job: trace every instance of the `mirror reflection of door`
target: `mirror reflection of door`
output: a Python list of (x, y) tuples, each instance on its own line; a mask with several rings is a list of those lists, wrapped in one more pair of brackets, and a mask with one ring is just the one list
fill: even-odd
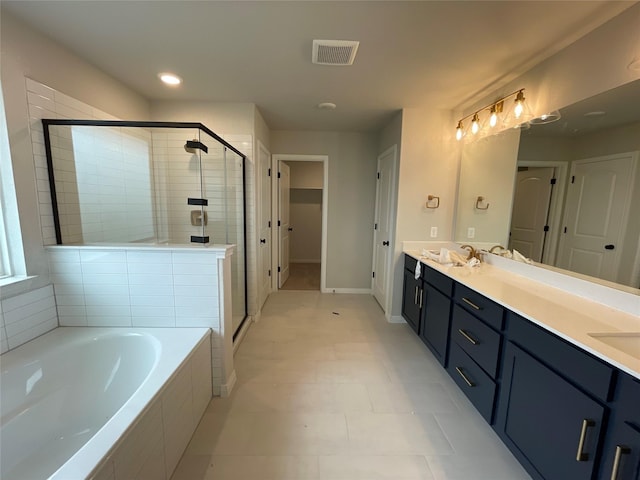
[(278, 175), (279, 195), (279, 219), (278, 223), (279, 231), (279, 288), (283, 286), (289, 277), (290, 245), (290, 168), (286, 163), (280, 162)]
[(542, 261), (544, 251), (547, 241), (549, 209), (553, 185), (554, 167), (534, 168), (525, 167), (517, 172), (514, 196), (509, 245), (508, 249), (516, 249), (525, 256), (537, 262)]
[(620, 263), (624, 250), (624, 242), (628, 218), (635, 171), (635, 159), (633, 154), (620, 154), (573, 162), (568, 190), (563, 223), (564, 227), (559, 250), (558, 266), (580, 273), (615, 282), (623, 280), (618, 278)]

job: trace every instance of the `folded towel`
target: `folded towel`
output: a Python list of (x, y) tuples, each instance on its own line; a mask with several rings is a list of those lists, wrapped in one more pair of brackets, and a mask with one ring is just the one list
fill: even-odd
[(415, 271), (415, 279), (416, 279), (420, 278), (421, 272), (421, 264), (419, 260), (416, 264)]

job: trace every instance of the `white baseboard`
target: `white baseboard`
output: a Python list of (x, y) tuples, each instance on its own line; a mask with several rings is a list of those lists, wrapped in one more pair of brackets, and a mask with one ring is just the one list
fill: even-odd
[(311, 263), (320, 264), (322, 260), (318, 259), (290, 259), (290, 263)]
[(402, 316), (398, 315), (393, 315), (388, 319), (389, 323), (406, 323), (406, 322)]
[(220, 396), (223, 397), (227, 397), (230, 395), (233, 388), (237, 380), (235, 369), (234, 369), (231, 374), (226, 384), (221, 385), (220, 390)]
[(322, 293), (327, 293), (348, 294), (372, 294), (372, 289), (366, 289), (346, 288), (326, 288), (322, 290)]

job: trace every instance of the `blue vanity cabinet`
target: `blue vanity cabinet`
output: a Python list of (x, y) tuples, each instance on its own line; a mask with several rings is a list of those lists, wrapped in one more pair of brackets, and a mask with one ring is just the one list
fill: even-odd
[(424, 289), (423, 287), (424, 298), (419, 331), (420, 337), (442, 366), (447, 366), (451, 309), (451, 297), (453, 289), (453, 280), (430, 267), (423, 265)]
[(403, 289), (402, 306), (402, 316), (416, 333), (419, 333), (421, 315), (422, 311), (424, 291), (422, 276), (417, 279), (415, 277), (415, 268), (418, 261), (409, 255), (405, 255), (405, 263)]
[(489, 424), (493, 424), (496, 398), (499, 385), (499, 380), (502, 339), (502, 332), (504, 310), (501, 306), (463, 285), (456, 283), (454, 290), (455, 302), (452, 309), (449, 362), (446, 368), (449, 374)]
[(619, 372), (614, 396), (611, 403), (612, 407), (604, 444), (599, 478), (610, 480), (640, 480), (640, 380), (632, 377), (623, 372)]
[(535, 480), (594, 480), (599, 463), (599, 451), (605, 431), (607, 416), (609, 412), (607, 405), (614, 379), (614, 369), (609, 365), (513, 313), (508, 311), (506, 329), (508, 340), (503, 359), (502, 380), (494, 429)]

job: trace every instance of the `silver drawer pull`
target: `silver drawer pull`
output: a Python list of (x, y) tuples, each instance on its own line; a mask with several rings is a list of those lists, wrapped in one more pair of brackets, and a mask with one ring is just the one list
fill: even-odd
[(461, 329), (458, 329), (458, 332), (472, 344), (474, 345), (478, 345), (479, 342), (468, 334), (467, 332)]
[(464, 373), (461, 368), (462, 367), (455, 367), (455, 369), (458, 373), (463, 379), (467, 384), (469, 387), (473, 387), (476, 385), (471, 381), (469, 379)]
[(424, 290), (422, 289), (420, 289), (419, 304), (419, 308), (422, 309), (423, 305), (423, 296)]
[(480, 307), (476, 305), (472, 302), (466, 298), (464, 297), (463, 296), (462, 301), (463, 301), (469, 305), (473, 308), (477, 310), (481, 310), (481, 307)]
[(414, 300), (414, 304), (418, 305), (418, 287), (416, 284), (415, 289)]
[(613, 466), (610, 480), (618, 480), (618, 476), (621, 458), (623, 454), (630, 454), (631, 450), (628, 446), (618, 445), (617, 444), (614, 459)]
[(584, 445), (586, 438), (588, 428), (595, 426), (595, 421), (588, 419), (583, 419), (577, 452), (576, 461), (580, 462), (584, 461), (588, 461), (589, 457), (589, 454), (583, 452)]

